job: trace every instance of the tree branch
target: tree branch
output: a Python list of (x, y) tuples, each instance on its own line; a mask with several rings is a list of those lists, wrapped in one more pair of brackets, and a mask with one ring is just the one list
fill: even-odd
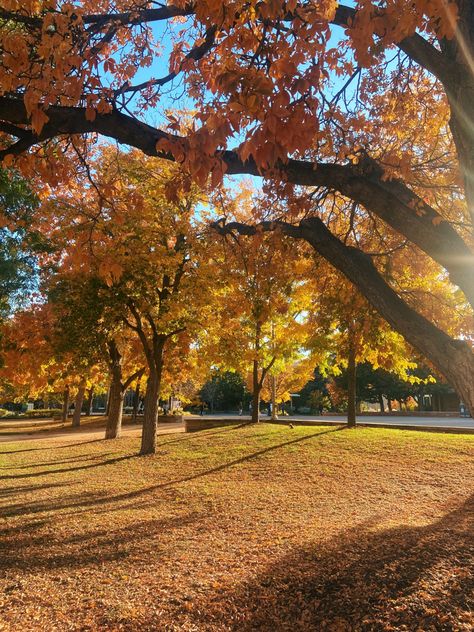
[[(314, 187), (324, 186), (333, 189), (360, 204), (383, 220), (396, 231), (415, 244), (449, 272), (452, 282), (461, 288), (470, 302), (474, 306), (474, 275), (471, 270), (474, 259), (472, 251), (449, 223), (402, 182), (398, 180), (383, 180), (383, 168), (365, 155), (360, 163), (343, 165), (291, 159), (284, 163), (278, 163), (271, 174), (279, 171), (283, 179), (296, 185)], [(164, 132), (115, 110), (107, 114), (97, 114), (94, 121), (86, 120), (86, 108), (74, 107), (52, 106), (44, 110), (50, 119), (37, 138), (38, 142), (55, 136), (88, 133), (99, 133), (141, 150), (148, 155), (174, 161), (173, 155), (169, 152), (157, 149), (157, 144), (163, 139), (186, 147), (187, 138)], [(260, 170), (252, 158), (244, 162), (235, 150), (226, 150), (217, 154), (225, 166), (225, 172), (230, 175), (245, 174), (265, 177), (265, 172)], [(29, 121), (23, 101), (8, 97), (0, 97), (0, 119), (10, 123), (27, 125)], [(31, 141), (24, 140), (14, 145), (18, 152), (22, 151), (21, 143), (31, 147)], [(11, 147), (0, 152), (0, 159), (13, 151)]]
[[(438, 78), (443, 84), (448, 80), (452, 73), (451, 64), (448, 63), (444, 55), (429, 42), (420, 35), (416, 33), (401, 40), (396, 45), (416, 63)], [(332, 22), (336, 25), (347, 28), (351, 28), (357, 20), (357, 12), (354, 8), (344, 5), (338, 5), (335, 16)], [(378, 15), (383, 15), (383, 10), (375, 9)]]
[(141, 378), (145, 371), (145, 367), (143, 367), (136, 371), (126, 379), (122, 386), (122, 391), (125, 392), (130, 384), (136, 379)]
[(222, 236), (236, 231), (244, 235), (251, 235), (261, 231), (279, 230), (284, 234), (292, 237), (304, 239), (324, 258), (348, 279), (391, 326), (405, 337), (405, 339), (431, 361), (460, 392), (465, 391), (465, 385), (459, 379), (458, 364), (461, 360), (474, 368), (474, 356), (468, 344), (463, 341), (453, 339), (402, 300), (376, 269), (370, 257), (358, 249), (347, 245), (334, 236), (320, 219), (313, 217), (301, 221), (298, 227), (282, 221), (265, 222), (252, 226), (237, 222), (224, 223), (223, 219), (213, 225)]

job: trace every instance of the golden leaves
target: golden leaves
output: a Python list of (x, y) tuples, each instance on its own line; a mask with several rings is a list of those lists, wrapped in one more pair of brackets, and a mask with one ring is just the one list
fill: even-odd
[(49, 118), (41, 108), (35, 108), (31, 114), (31, 126), (33, 131), (38, 135), (40, 134), (45, 124), (48, 122)]
[(119, 281), (123, 273), (123, 268), (117, 261), (105, 259), (100, 263), (99, 268), (99, 273), (101, 277), (106, 281), (107, 286), (111, 287), (115, 283)]

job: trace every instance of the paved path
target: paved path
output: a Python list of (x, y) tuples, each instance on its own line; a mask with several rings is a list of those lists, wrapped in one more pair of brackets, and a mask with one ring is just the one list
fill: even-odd
[[(64, 442), (73, 443), (80, 443), (93, 440), (99, 440), (104, 438), (105, 432), (105, 427), (84, 426), (83, 428), (54, 431), (32, 432), (35, 428), (39, 428), (46, 423), (52, 423), (42, 420), (42, 422), (36, 422), (28, 426), (29, 429), (24, 432), (16, 434), (8, 434), (0, 435), (0, 443), (26, 441), (46, 441), (59, 444)], [(158, 434), (171, 434), (184, 432), (184, 424), (180, 422), (174, 423), (168, 423), (158, 424)], [(137, 437), (141, 436), (141, 425), (131, 425), (127, 424), (122, 427), (122, 437)], [(25, 428), (25, 421), (23, 421), (20, 426)], [(8, 421), (10, 426), (12, 421)], [(1, 422), (0, 424), (0, 434), (1, 432)]]
[[(357, 423), (362, 424), (374, 425), (413, 426), (447, 429), (467, 429), (474, 430), (474, 419), (463, 417), (439, 417), (383, 415), (369, 416), (362, 415), (357, 417)], [(302, 415), (280, 416), (279, 421), (291, 422), (290, 421), (315, 423), (320, 422), (325, 424), (330, 423), (338, 424), (347, 422), (346, 416), (322, 415)], [(242, 422), (250, 420), (248, 416), (239, 416), (235, 414), (227, 414), (212, 414), (204, 415), (201, 419), (240, 419)], [(269, 419), (267, 415), (261, 414), (261, 421), (268, 421)], [(193, 416), (193, 418), (198, 418), (198, 416)]]
[[(5, 420), (4, 424), (10, 427), (18, 427), (22, 432), (1, 435), (2, 422), (0, 422), (0, 443), (24, 441), (36, 441), (56, 443), (70, 442), (75, 443), (104, 439), (105, 427), (90, 426), (86, 425), (79, 429), (44, 430), (40, 433), (41, 427), (51, 424), (52, 420)], [(474, 431), (474, 419), (459, 417), (446, 417), (388, 416), (378, 415), (376, 416), (360, 416), (357, 420), (359, 424), (364, 425), (404, 426), (411, 427), (462, 430)], [(318, 423), (327, 424), (338, 424), (346, 422), (346, 418), (342, 416), (324, 415), (293, 415), (289, 417), (279, 417), (281, 422), (299, 422), (317, 425)], [(180, 422), (158, 424), (158, 435), (184, 432), (184, 424)], [(234, 419), (243, 422), (251, 420), (248, 416), (244, 416), (223, 413), (225, 414), (207, 414), (202, 417), (194, 416), (194, 418), (211, 419)], [(122, 437), (139, 437), (141, 433), (141, 425), (133, 425), (127, 424), (122, 427)], [(269, 421), (268, 416), (262, 414), (261, 421)]]

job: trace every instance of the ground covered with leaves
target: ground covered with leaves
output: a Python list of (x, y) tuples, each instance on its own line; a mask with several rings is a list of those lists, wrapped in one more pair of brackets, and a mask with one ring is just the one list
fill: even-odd
[(354, 430), (323, 427), (296, 427), (262, 424), (159, 437), (158, 453), (151, 457), (137, 457), (139, 440), (131, 437), (115, 441), (96, 440), (76, 444), (27, 441), (1, 444), (0, 469), (1, 538), (0, 547), (0, 630), (262, 631), (324, 630), (338, 632), (358, 630), (472, 630), (474, 623), (474, 495), (474, 436), (366, 428)]

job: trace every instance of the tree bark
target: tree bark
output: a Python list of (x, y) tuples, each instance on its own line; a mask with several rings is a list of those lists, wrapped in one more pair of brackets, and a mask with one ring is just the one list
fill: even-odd
[(347, 373), (348, 377), (348, 398), (347, 421), (347, 425), (352, 428), (356, 426), (356, 357), (354, 344), (351, 340), (349, 344), (348, 363)]
[(119, 438), (121, 435), (123, 412), (124, 394), (120, 380), (115, 379), (112, 382), (109, 394), (109, 399), (110, 403), (109, 408), (109, 412), (107, 417), (107, 421), (105, 439), (112, 439)]
[(105, 439), (112, 439), (119, 438), (121, 434), (123, 411), (123, 403), (125, 390), (122, 382), (123, 378), (122, 364), (123, 358), (116, 341), (113, 338), (107, 341), (107, 348), (109, 369), (112, 379), (108, 393), (107, 410), (107, 421)]
[(105, 415), (107, 416), (109, 415), (110, 403), (110, 391), (111, 387), (109, 385), (109, 388), (107, 392), (107, 397), (105, 411)]
[(253, 390), (252, 395), (252, 415), (251, 417), (252, 423), (259, 423), (260, 419), (260, 386), (259, 373), (258, 360), (254, 359), (253, 363), (252, 382), (252, 386)]
[[(402, 300), (377, 270), (370, 256), (355, 247), (348, 246), (334, 236), (319, 218), (311, 217), (300, 222), (299, 227), (283, 222), (264, 222), (260, 225), (263, 230), (281, 230), (284, 234), (297, 238), (305, 239), (321, 255), (347, 278), (390, 325), (403, 336), (414, 347), (431, 362), (454, 388), (470, 410), (474, 410), (474, 353), (467, 342), (452, 338)], [(243, 234), (255, 234), (257, 227), (233, 222), (220, 229), (221, 232), (237, 230)]]
[(75, 400), (75, 405), (72, 423), (72, 427), (80, 427), (81, 419), (82, 408), (84, 400), (85, 390), (85, 383), (81, 382), (78, 388), (78, 391)]
[(86, 407), (86, 412), (87, 416), (91, 416), (92, 415), (92, 411), (94, 392), (94, 387), (91, 387), (89, 390), (87, 402)]
[(274, 421), (278, 420), (277, 410), (276, 403), (276, 379), (275, 375), (272, 375), (270, 379), (271, 379), (271, 420)]
[(140, 455), (154, 454), (156, 451), (156, 436), (158, 420), (158, 410), (161, 381), (161, 370), (154, 366), (151, 366), (146, 388), (144, 417)]
[(385, 412), (384, 402), (383, 400), (383, 396), (379, 394), (378, 397), (380, 409), (380, 412), (383, 413)]
[(63, 399), (62, 418), (62, 422), (65, 423), (67, 422), (68, 413), (69, 409), (70, 387), (66, 386), (63, 393)]
[(137, 379), (137, 380), (135, 388), (133, 401), (132, 420), (133, 423), (137, 423), (138, 410), (139, 406), (140, 396), (140, 379)]

